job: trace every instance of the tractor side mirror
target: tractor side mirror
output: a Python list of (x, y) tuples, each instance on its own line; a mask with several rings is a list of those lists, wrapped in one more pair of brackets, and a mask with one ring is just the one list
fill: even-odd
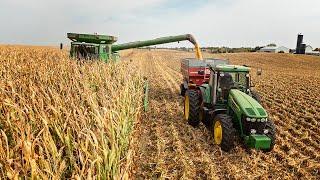
[(203, 70), (199, 70), (198, 73), (200, 75), (204, 75), (205, 73), (205, 71)]
[(262, 70), (263, 69), (259, 68), (257, 70), (257, 75), (260, 76), (262, 75)]

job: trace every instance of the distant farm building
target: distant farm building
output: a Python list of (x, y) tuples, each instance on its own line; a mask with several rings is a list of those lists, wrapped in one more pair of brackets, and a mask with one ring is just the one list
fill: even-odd
[(313, 50), (312, 46), (308, 45), (307, 45), (305, 49), (305, 53), (307, 53), (310, 52), (308, 53), (313, 52)]
[(289, 53), (289, 51), (290, 49), (286, 47), (282, 46), (267, 46), (262, 48), (258, 51), (262, 52), (277, 53)]
[(297, 41), (296, 49), (295, 53), (298, 54), (305, 54), (306, 45), (307, 44), (303, 43), (303, 36), (302, 34), (298, 34)]
[(320, 53), (319, 51), (314, 51), (312, 47), (313, 46), (307, 45), (305, 49), (305, 54), (310, 55), (318, 55), (319, 57)]

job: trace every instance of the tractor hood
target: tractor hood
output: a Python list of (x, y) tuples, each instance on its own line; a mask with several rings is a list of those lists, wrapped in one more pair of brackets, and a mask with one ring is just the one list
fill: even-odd
[(232, 106), (233, 106), (240, 111), (241, 111), (247, 116), (245, 117), (258, 118), (265, 118), (268, 116), (267, 113), (261, 105), (254, 99), (250, 96), (239, 90), (235, 89), (231, 89), (230, 92), (229, 98), (231, 105)]

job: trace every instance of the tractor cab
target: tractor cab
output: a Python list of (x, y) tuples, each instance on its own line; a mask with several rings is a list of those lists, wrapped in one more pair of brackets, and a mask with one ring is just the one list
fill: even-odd
[(234, 89), (238, 90), (246, 94), (251, 95), (252, 93), (250, 89), (251, 86), (249, 73), (250, 69), (249, 67), (236, 65), (221, 64), (221, 65), (210, 66), (210, 75), (208, 83), (202, 84), (199, 88), (204, 94), (203, 98), (205, 103), (210, 104), (219, 105), (223, 107), (227, 105), (229, 95), (231, 90)]
[(216, 92), (215, 90), (216, 95), (217, 101), (221, 101), (224, 102), (228, 100), (228, 96), (231, 89), (237, 89), (243, 92), (248, 94), (250, 91), (250, 81), (249, 68), (244, 66), (230, 65), (217, 65), (219, 66), (212, 67), (211, 70), (209, 84), (212, 88), (216, 86)]

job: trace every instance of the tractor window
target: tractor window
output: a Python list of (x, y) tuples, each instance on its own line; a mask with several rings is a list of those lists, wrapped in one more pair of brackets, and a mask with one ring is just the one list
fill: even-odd
[(247, 87), (247, 78), (246, 73), (238, 73), (238, 80), (239, 84), (243, 85), (243, 86)]
[(238, 89), (244, 92), (248, 87), (249, 80), (248, 77), (249, 79), (248, 73), (244, 72), (235, 72), (233, 73), (235, 78), (234, 79), (234, 87), (232, 88)]
[(225, 72), (227, 73), (220, 73), (218, 83), (218, 93), (219, 99), (222, 99), (227, 100), (230, 89), (234, 87), (235, 80), (236, 74), (234, 73), (229, 73)]
[(219, 82), (219, 88), (225, 89), (229, 89), (233, 87), (234, 86), (235, 74), (236, 73), (220, 73)]
[(222, 72), (224, 73), (220, 73), (218, 83), (218, 97), (219, 95), (221, 100), (222, 99), (226, 100), (228, 96), (230, 89), (238, 89), (244, 92), (248, 86), (248, 80), (247, 73), (243, 72)]

